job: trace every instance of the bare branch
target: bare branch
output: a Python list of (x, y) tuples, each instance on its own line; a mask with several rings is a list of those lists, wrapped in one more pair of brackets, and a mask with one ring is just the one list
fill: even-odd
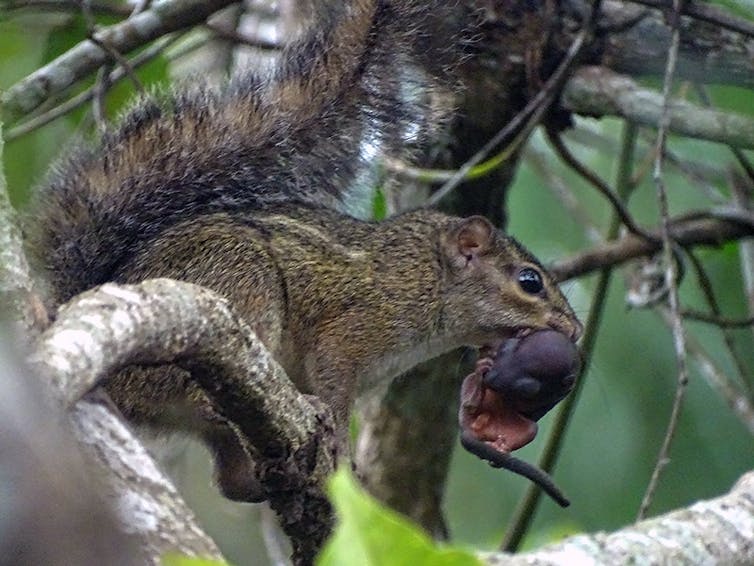
[[(95, 38), (120, 53), (126, 53), (166, 34), (201, 22), (215, 12), (232, 3), (232, 0), (165, 0), (153, 4), (149, 9), (135, 15), (124, 21), (97, 32)], [(32, 111), (52, 96), (62, 91), (95, 70), (110, 59), (110, 55), (87, 39), (9, 88), (3, 95), (0, 101), (11, 115), (25, 114)]]
[(2, 124), (0, 124), (0, 307), (9, 309), (12, 318), (20, 323), (26, 337), (31, 337), (40, 331), (47, 323), (47, 313), (38, 296), (23, 249), (21, 233), (16, 222), (16, 215), (9, 198), (2, 163), (3, 147)]
[(655, 564), (671, 564), (685, 566), (704, 564), (754, 564), (754, 549), (750, 533), (754, 532), (754, 472), (749, 472), (742, 477), (728, 494), (712, 500), (698, 502), (690, 507), (638, 523), (622, 530), (611, 533), (598, 533), (571, 537), (560, 543), (542, 548), (534, 552), (513, 556), (509, 554), (486, 554), (481, 557), (489, 566), (549, 566), (565, 564), (598, 564), (623, 565), (636, 564), (639, 557)]
[(559, 134), (553, 128), (548, 128), (546, 131), (547, 138), (557, 154), (566, 164), (595, 188), (601, 194), (608, 200), (613, 209), (614, 214), (618, 217), (625, 227), (632, 233), (642, 237), (650, 239), (652, 237), (637, 225), (627, 208), (616, 194), (614, 194), (610, 186), (595, 173), (577, 159), (570, 151), (563, 141)]
[[(549, 266), (551, 271), (557, 280), (561, 281), (581, 276), (605, 267), (617, 265), (638, 257), (652, 255), (661, 249), (660, 241), (651, 241), (628, 234), (618, 240), (600, 245), (568, 259), (560, 260)], [(744, 223), (706, 218), (672, 221), (670, 227), (671, 238), (681, 247), (702, 245), (718, 246), (728, 241), (754, 236), (754, 227)], [(652, 232), (658, 239), (660, 234)]]
[(42, 335), (32, 360), (39, 371), (45, 373), (56, 396), (65, 404), (72, 404), (109, 374), (126, 365), (137, 363), (175, 363), (189, 369), (200, 384), (223, 407), (224, 415), (235, 424), (264, 459), (260, 478), (298, 553), (312, 556), (330, 530), (332, 518), (329, 505), (322, 491), (324, 479), (334, 468), (334, 443), (330, 413), (297, 391), (283, 371), (245, 323), (233, 314), (226, 301), (213, 292), (191, 284), (157, 278), (137, 285), (105, 285), (83, 294), (61, 308), (56, 323)]
[(199, 527), (194, 514), (181, 497), (171, 481), (158, 467), (143, 446), (115, 412), (107, 399), (89, 396), (76, 404), (69, 414), (74, 434), (93, 467), (89, 474), (102, 478), (107, 487), (106, 497), (115, 511), (123, 531), (137, 536), (143, 553), (151, 564), (160, 565), (165, 555), (171, 553), (220, 560), (224, 559), (216, 545)]
[[(11, 141), (39, 128), (83, 105), (95, 97), (95, 87), (90, 87), (47, 111), (32, 116), (8, 130), (6, 140)], [(129, 65), (135, 69), (153, 60), (167, 48), (181, 38), (184, 34), (173, 34), (160, 39), (140, 52), (129, 61)], [(123, 67), (119, 66), (107, 74), (106, 81), (110, 86), (125, 78), (126, 73)]]
[[(661, 94), (640, 86), (630, 78), (616, 73), (604, 67), (589, 66), (579, 69), (565, 85), (562, 100), (565, 107), (574, 112), (593, 116), (618, 115), (641, 125), (656, 127), (662, 113), (663, 101)], [(682, 100), (672, 100), (669, 107), (669, 131), (681, 135), (725, 143), (734, 147), (754, 149), (754, 120), (742, 115), (708, 109)]]
[[(634, 4), (623, 2), (606, 1), (604, 9), (606, 24), (605, 32), (599, 63), (615, 71), (636, 77), (649, 76), (661, 77), (664, 73), (664, 64), (671, 41), (672, 30), (663, 13), (644, 9)], [(705, 84), (720, 83), (754, 88), (754, 61), (751, 55), (754, 50), (754, 38), (703, 22), (695, 18), (685, 16), (680, 19), (681, 35), (676, 76), (681, 80), (690, 80)], [(609, 25), (610, 20), (628, 22), (629, 25), (613, 27)], [(697, 6), (704, 3), (687, 1), (687, 6)]]
[(663, 82), (663, 97), (662, 110), (658, 122), (658, 130), (653, 175), (656, 190), (661, 222), (662, 252), (665, 286), (668, 290), (669, 311), (677, 369), (677, 385), (668, 425), (657, 459), (638, 512), (637, 519), (644, 518), (650, 506), (659, 482), (662, 472), (669, 462), (670, 449), (676, 432), (688, 383), (686, 335), (680, 311), (680, 303), (678, 291), (678, 270), (674, 256), (674, 244), (670, 232), (670, 214), (663, 170), (665, 150), (670, 119), (670, 97), (676, 69), (680, 38), (679, 22), (682, 0), (673, 0), (673, 13), (671, 17), (673, 32), (671, 45), (668, 51), (666, 69)]
[(0, 555), (6, 557), (2, 561), (17, 564), (45, 564), (50, 566), (107, 564), (130, 565), (143, 564), (145, 560), (134, 539), (121, 528), (106, 500), (102, 497), (103, 487), (92, 472), (92, 464), (84, 458), (68, 428), (63, 412), (46, 401), (42, 381), (12, 353), (12, 343), (4, 327), (0, 329), (0, 422), (0, 451), (2, 458), (4, 520), (0, 521)]
[[(754, 435), (754, 408), (742, 387), (733, 381), (718, 368), (701, 343), (690, 335), (686, 337), (688, 349), (700, 372), (712, 389), (718, 392), (722, 398), (751, 434)], [(656, 309), (667, 326), (671, 328), (672, 320), (666, 308), (660, 307)]]
[(754, 317), (744, 318), (746, 319), (735, 319), (724, 317), (714, 314), (710, 314), (690, 309), (686, 309), (681, 312), (682, 316), (689, 319), (719, 326), (723, 328), (738, 327), (745, 327), (754, 325)]

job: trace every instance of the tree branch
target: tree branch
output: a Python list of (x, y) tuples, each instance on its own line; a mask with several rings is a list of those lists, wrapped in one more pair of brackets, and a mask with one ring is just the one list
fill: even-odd
[(749, 472), (742, 477), (728, 494), (712, 500), (698, 502), (687, 508), (678, 510), (656, 518), (646, 520), (616, 532), (574, 536), (560, 543), (542, 548), (534, 552), (513, 556), (501, 553), (482, 555), (483, 560), (491, 566), (539, 566), (565, 564), (605, 564), (620, 565), (635, 564), (638, 558), (656, 564), (692, 565), (699, 564), (754, 564), (754, 546), (751, 541), (751, 534), (754, 530), (754, 472)]
[(65, 416), (59, 408), (47, 403), (42, 381), (13, 355), (12, 343), (3, 327), (0, 333), (0, 442), (3, 499), (3, 518), (0, 522), (0, 555), (16, 564), (45, 564), (51, 566), (63, 566), (67, 564), (143, 564), (146, 559), (135, 538), (126, 534), (103, 497), (95, 466), (83, 457), (67, 425)]
[[(659, 239), (651, 241), (628, 234), (613, 242), (605, 243), (567, 259), (557, 261), (548, 267), (557, 280), (561, 281), (581, 276), (605, 267), (617, 265), (638, 257), (650, 255), (661, 250), (658, 232), (649, 232)], [(672, 220), (670, 227), (670, 235), (677, 244), (684, 247), (701, 245), (718, 246), (728, 241), (754, 236), (754, 227), (748, 224), (739, 222), (705, 218), (705, 219)]]
[[(565, 85), (561, 101), (566, 108), (579, 114), (601, 117), (606, 115), (619, 116), (641, 125), (657, 127), (663, 108), (663, 98), (661, 93), (640, 86), (630, 78), (616, 73), (604, 67), (591, 66), (578, 69)], [(754, 149), (754, 120), (742, 115), (710, 109), (677, 99), (673, 99), (668, 109), (670, 121), (669, 132), (690, 137), (720, 142), (739, 148)]]
[(150, 564), (161, 565), (166, 554), (176, 554), (218, 560), (224, 560), (216, 545), (200, 528), (194, 514), (184, 501), (169, 478), (162, 472), (141, 443), (118, 415), (107, 398), (103, 396), (89, 395), (70, 410), (69, 415), (74, 435), (91, 465), (87, 477), (100, 476), (106, 485), (105, 497), (116, 514), (123, 531), (137, 536), (143, 554)]
[[(177, 30), (192, 26), (205, 20), (213, 13), (231, 4), (234, 0), (165, 0), (153, 3), (150, 9), (138, 13), (124, 21), (97, 32), (95, 38), (123, 55), (146, 44), (150, 41)], [(110, 55), (87, 39), (9, 88), (0, 99), (0, 103), (11, 116), (30, 112), (54, 95), (64, 90), (110, 60)]]
[(9, 198), (2, 164), (3, 148), (2, 124), (0, 122), (0, 308), (7, 308), (14, 318), (21, 326), (27, 338), (37, 334), (47, 323), (47, 314), (44, 307), (38, 297), (23, 248), (21, 232), (16, 222), (16, 215)]
[[(329, 504), (322, 491), (324, 479), (334, 469), (334, 443), (331, 418), (328, 411), (297, 391), (279, 366), (244, 322), (235, 316), (224, 299), (212, 292), (195, 285), (157, 278), (137, 285), (105, 285), (81, 295), (61, 308), (56, 323), (42, 335), (32, 360), (37, 369), (49, 377), (50, 388), (64, 404), (72, 404), (109, 374), (126, 365), (138, 363), (175, 363), (189, 369), (200, 384), (223, 408), (224, 415), (236, 425), (261, 457), (260, 480), (292, 541), (297, 555), (312, 557), (330, 530), (332, 518)], [(88, 434), (94, 434), (95, 427), (81, 427)]]
[[(671, 41), (672, 31), (661, 11), (644, 9), (627, 3), (607, 0), (603, 9), (605, 26), (603, 35), (600, 39), (602, 46), (597, 62), (617, 72), (639, 77), (646, 76), (662, 77), (664, 73), (664, 64)], [(680, 21), (681, 42), (679, 48), (676, 77), (681, 80), (690, 80), (704, 84), (720, 83), (754, 88), (754, 61), (750, 55), (754, 50), (754, 38), (727, 30), (685, 15)], [(699, 5), (698, 1), (686, 4)]]

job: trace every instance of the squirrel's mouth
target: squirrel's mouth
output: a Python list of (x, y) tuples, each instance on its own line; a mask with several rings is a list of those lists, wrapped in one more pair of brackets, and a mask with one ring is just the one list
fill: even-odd
[(544, 471), (513, 456), (511, 452), (526, 445), (534, 439), (538, 430), (537, 421), (562, 399), (573, 387), (580, 365), (580, 357), (573, 338), (555, 330), (523, 330), (506, 339), (493, 343), (482, 349), (475, 370), (464, 379), (461, 390), (461, 405), (459, 417), (461, 430), (461, 443), (465, 449), (494, 466), (507, 469), (531, 479), (562, 506), (568, 506), (568, 500)]

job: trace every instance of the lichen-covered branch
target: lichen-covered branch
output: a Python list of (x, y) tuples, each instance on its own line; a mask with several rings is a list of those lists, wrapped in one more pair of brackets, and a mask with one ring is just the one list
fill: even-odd
[[(151, 7), (119, 23), (96, 32), (95, 36), (98, 41), (123, 54), (143, 46), (149, 42), (171, 32), (197, 24), (205, 20), (215, 12), (231, 4), (234, 0), (163, 0), (152, 3)], [(87, 39), (12, 86), (4, 93), (0, 101), (10, 115), (28, 113), (36, 108), (52, 96), (64, 90), (110, 60), (108, 53)]]
[[(661, 93), (642, 87), (629, 77), (618, 74), (604, 67), (590, 66), (579, 69), (568, 81), (563, 91), (562, 102), (567, 109), (579, 114), (599, 117), (606, 116), (619, 116), (642, 125), (654, 127), (658, 124), (663, 108), (663, 98)], [(713, 110), (675, 98), (670, 103), (668, 110), (670, 122), (668, 127), (670, 132), (690, 137), (720, 142), (735, 147), (747, 149), (754, 148), (754, 120), (739, 114)]]
[(196, 379), (224, 410), (224, 415), (234, 423), (264, 459), (261, 481), (269, 494), (271, 504), (277, 511), (298, 555), (312, 556), (329, 532), (332, 520), (330, 508), (322, 490), (325, 477), (334, 469), (334, 449), (331, 418), (328, 411), (296, 390), (283, 371), (245, 323), (235, 316), (224, 299), (210, 291), (195, 285), (164, 279), (154, 279), (135, 285), (105, 285), (82, 294), (60, 309), (56, 323), (41, 336), (32, 360), (37, 369), (49, 376), (50, 384), (56, 395), (64, 404), (72, 404), (108, 375), (127, 364), (140, 363), (175, 363), (191, 370)]
[(541, 566), (571, 564), (609, 564), (613, 566), (635, 564), (671, 564), (679, 566), (689, 566), (701, 564), (754, 564), (754, 472), (750, 472), (742, 477), (728, 494), (712, 500), (698, 502), (689, 507), (641, 522), (613, 533), (598, 533), (571, 537), (560, 543), (540, 549), (535, 552), (514, 556), (507, 554), (487, 554), (482, 557), (489, 566)]
[(223, 558), (216, 545), (200, 528), (194, 514), (181, 497), (171, 481), (159, 468), (147, 451), (119, 416), (105, 396), (90, 395), (78, 402), (69, 412), (73, 433), (92, 466), (85, 478), (98, 475), (106, 486), (104, 496), (116, 514), (123, 531), (137, 537), (142, 554), (149, 564), (160, 565), (165, 554), (175, 554), (219, 560)]

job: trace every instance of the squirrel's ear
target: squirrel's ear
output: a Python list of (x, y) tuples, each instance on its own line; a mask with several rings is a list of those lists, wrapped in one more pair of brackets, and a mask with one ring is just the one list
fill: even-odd
[(459, 256), (467, 261), (469, 261), (488, 250), (491, 246), (494, 238), (495, 228), (487, 219), (481, 216), (473, 216), (463, 220), (449, 235), (448, 248), (447, 250), (451, 256)]

